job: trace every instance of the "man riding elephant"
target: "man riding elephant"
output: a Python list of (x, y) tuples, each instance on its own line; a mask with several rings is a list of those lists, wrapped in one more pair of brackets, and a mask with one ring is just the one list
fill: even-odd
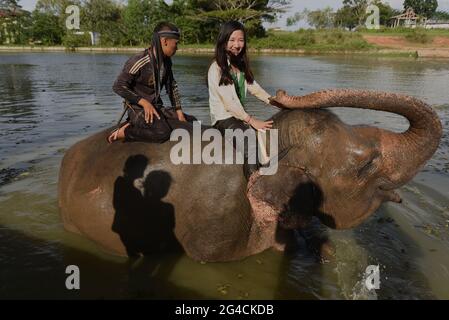
[[(161, 143), (168, 140), (173, 129), (180, 128), (191, 130), (191, 122), (196, 121), (194, 117), (183, 113), (181, 106), (177, 85), (173, 75), (171, 57), (176, 54), (180, 33), (176, 26), (167, 22), (161, 22), (155, 27), (151, 45), (148, 49), (131, 57), (127, 62), (113, 85), (114, 92), (123, 97), (128, 108), (128, 120), (120, 125), (108, 137), (108, 143), (123, 139), (130, 141), (143, 141)], [(164, 85), (173, 107), (165, 109), (160, 95), (161, 91)]]

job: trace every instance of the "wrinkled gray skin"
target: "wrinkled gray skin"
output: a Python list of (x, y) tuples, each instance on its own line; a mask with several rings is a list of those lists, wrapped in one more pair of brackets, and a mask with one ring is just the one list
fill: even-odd
[[(363, 222), (385, 201), (401, 202), (394, 190), (410, 181), (437, 149), (442, 133), (441, 124), (435, 112), (420, 100), (406, 96), (381, 92), (346, 90), (330, 90), (299, 97), (290, 97), (280, 90), (273, 102), (289, 110), (283, 110), (274, 116), (274, 128), (279, 129), (279, 170), (274, 176), (252, 175), (248, 183), (243, 176), (241, 165), (172, 165), (169, 156), (173, 141), (162, 144), (137, 143), (115, 143), (109, 146), (106, 141), (107, 131), (100, 132), (78, 143), (69, 149), (62, 162), (59, 181), (59, 207), (66, 230), (83, 234), (111, 252), (123, 255), (130, 252), (124, 237), (119, 237), (120, 229), (112, 226), (119, 221), (127, 221), (129, 227), (132, 214), (123, 209), (118, 209), (114, 184), (122, 174), (126, 161), (133, 155), (143, 155), (149, 160), (144, 175), (153, 177), (150, 172), (161, 172), (169, 181), (164, 184), (167, 190), (158, 196), (169, 214), (174, 214), (174, 222), (163, 225), (174, 229), (174, 234), (186, 253), (194, 259), (204, 261), (226, 261), (240, 259), (272, 247), (282, 248), (288, 236), (289, 229), (306, 227), (314, 215), (329, 227), (339, 229), (351, 228)], [(400, 134), (373, 127), (347, 125), (331, 112), (321, 108), (351, 107), (387, 111), (402, 115), (410, 121), (410, 129)], [(143, 253), (151, 252), (149, 242), (158, 242), (158, 238), (144, 239), (149, 234), (155, 234), (152, 228), (160, 218), (152, 207), (156, 201), (149, 201), (137, 221), (134, 241), (145, 243), (148, 250), (140, 248)], [(120, 210), (121, 220), (116, 217)], [(149, 222), (147, 230), (145, 221)]]

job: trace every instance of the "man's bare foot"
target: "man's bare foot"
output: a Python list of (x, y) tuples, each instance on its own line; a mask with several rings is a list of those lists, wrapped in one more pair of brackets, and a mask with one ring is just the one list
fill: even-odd
[(110, 143), (112, 143), (116, 141), (121, 140), (125, 138), (125, 130), (130, 124), (128, 123), (115, 130), (108, 136), (107, 141)]

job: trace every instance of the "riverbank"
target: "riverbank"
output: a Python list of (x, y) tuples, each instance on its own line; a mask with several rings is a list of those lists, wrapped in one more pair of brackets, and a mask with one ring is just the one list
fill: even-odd
[[(449, 58), (449, 32), (442, 30), (388, 30), (382, 30), (378, 32), (368, 31), (352, 32), (341, 30), (306, 30), (302, 29), (294, 32), (278, 31), (268, 33), (267, 37), (249, 39), (250, 53), (267, 54), (306, 55), (346, 55), (350, 54), (365, 55), (434, 58)], [(0, 51), (61, 52), (67, 51), (78, 52), (123, 53), (131, 53), (143, 50), (142, 46), (132, 47), (123, 47), (105, 46), (101, 47), (81, 46), (68, 48), (62, 45), (58, 46), (29, 46), (0, 46)], [(214, 50), (214, 44), (191, 44), (187, 45), (179, 44), (179, 53), (194, 54), (212, 54)]]
[(382, 52), (410, 52), (415, 53), (416, 56), (430, 58), (449, 58), (449, 37), (445, 36), (436, 36), (428, 39), (426, 43), (418, 43), (410, 41), (406, 37), (398, 35), (388, 35), (364, 34), (363, 37), (366, 42), (378, 48)]
[[(252, 53), (261, 54), (275, 54), (298, 55), (342, 55), (346, 54), (367, 55), (386, 56), (390, 57), (437, 58), (444, 58), (449, 59), (449, 47), (416, 47), (408, 46), (403, 48), (397, 47), (376, 47), (371, 49), (361, 50), (331, 50), (309, 49), (274, 49), (270, 48), (254, 49), (248, 50)], [(3, 46), (0, 46), (0, 52), (64, 52), (68, 51), (73, 52), (112, 53), (132, 53), (142, 51), (144, 47), (80, 47), (68, 49), (62, 46)], [(195, 47), (183, 47), (179, 48), (178, 52), (188, 54), (213, 54), (214, 48), (200, 47)]]

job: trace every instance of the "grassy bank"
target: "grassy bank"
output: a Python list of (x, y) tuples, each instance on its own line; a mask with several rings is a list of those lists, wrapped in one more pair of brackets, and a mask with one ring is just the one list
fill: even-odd
[[(399, 29), (364, 30), (353, 32), (338, 29), (326, 30), (306, 30), (302, 29), (294, 32), (282, 31), (269, 31), (267, 37), (249, 39), (249, 47), (251, 52), (255, 52), (271, 54), (279, 53), (294, 54), (335, 54), (350, 53), (359, 54), (368, 53), (382, 56), (433, 57), (449, 58), (449, 30)], [(141, 47), (86, 47), (66, 48), (62, 46), (47, 47), (43, 46), (0, 46), (0, 51), (61, 51), (70, 50), (80, 52), (134, 52), (144, 49)], [(180, 53), (212, 53), (215, 45), (207, 42), (206, 44), (181, 44), (179, 48)]]
[[(391, 56), (419, 56), (419, 51), (423, 51), (423, 56), (429, 56), (429, 52), (434, 51), (434, 56), (449, 57), (449, 53), (443, 50), (449, 50), (449, 30), (432, 30), (400, 28), (393, 29), (389, 28), (377, 30), (362, 30), (354, 32), (339, 29), (323, 30), (306, 30), (302, 29), (294, 32), (282, 31), (272, 31), (268, 32), (267, 37), (249, 39), (249, 45), (250, 51), (266, 53), (283, 53), (318, 54), (347, 53), (366, 53)], [(213, 50), (213, 44), (202, 44), (198, 45), (190, 45), (180, 46), (187, 51), (204, 50)]]
[(337, 29), (333, 30), (306, 30), (302, 29), (294, 32), (281, 31), (273, 32), (269, 32), (267, 37), (256, 39), (250, 39), (250, 47), (256, 49), (302, 49), (306, 51), (318, 51), (322, 52), (335, 51), (356, 51), (367, 50), (373, 47), (363, 39), (362, 34)]
[(434, 36), (444, 36), (449, 37), (449, 29), (427, 29), (419, 28), (415, 29), (407, 28), (384, 28), (378, 29), (379, 30), (374, 29), (370, 30), (366, 29), (362, 29), (356, 32), (365, 35), (377, 35), (400, 36), (405, 36), (408, 34), (413, 33), (417, 31), (419, 32), (423, 32), (429, 36), (433, 37)]
[(391, 38), (395, 38), (400, 41), (406, 41), (410, 45), (432, 45), (436, 44), (441, 41), (449, 43), (449, 30), (441, 29), (425, 29), (419, 28), (415, 29), (401, 28), (394, 29), (366, 30), (358, 32), (365, 38), (380, 37)]

